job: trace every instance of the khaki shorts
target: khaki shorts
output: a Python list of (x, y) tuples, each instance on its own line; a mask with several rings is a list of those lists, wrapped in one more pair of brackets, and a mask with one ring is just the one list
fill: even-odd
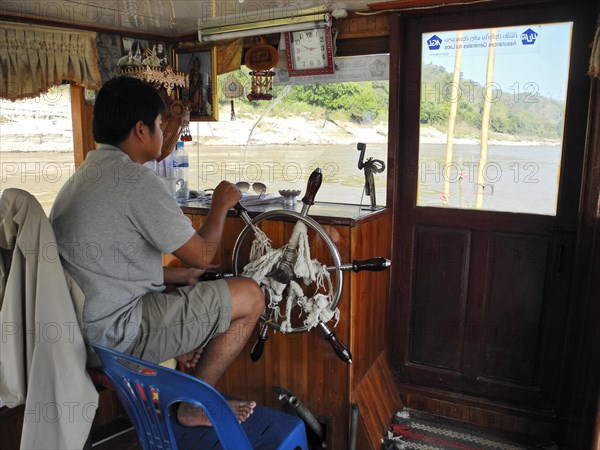
[(142, 317), (138, 334), (135, 341), (126, 352), (136, 357), (155, 363), (159, 363), (203, 347), (212, 339), (224, 333), (229, 327), (231, 319), (232, 302), (229, 288), (225, 280), (216, 280), (196, 283), (195, 285), (182, 287), (168, 293), (148, 293), (142, 297)]

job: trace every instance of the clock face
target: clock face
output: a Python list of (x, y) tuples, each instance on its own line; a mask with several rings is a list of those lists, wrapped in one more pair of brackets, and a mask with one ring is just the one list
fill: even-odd
[(318, 28), (316, 29), (306, 30), (291, 32), (285, 34), (288, 72), (290, 76), (297, 76), (327, 74), (334, 73), (332, 36), (330, 28)]
[(326, 67), (328, 60), (325, 29), (313, 29), (315, 30), (298, 31), (292, 33), (292, 40), (293, 50), (292, 54), (293, 60), (293, 65), (296, 70), (308, 70)]

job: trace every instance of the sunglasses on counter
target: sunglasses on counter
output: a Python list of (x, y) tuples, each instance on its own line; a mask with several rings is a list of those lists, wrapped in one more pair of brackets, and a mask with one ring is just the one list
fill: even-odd
[(251, 184), (247, 182), (243, 181), (241, 181), (236, 183), (236, 185), (241, 192), (243, 193), (248, 192), (251, 186), (252, 188), (256, 194), (258, 194), (260, 199), (263, 195), (264, 195), (267, 189), (266, 185), (260, 182), (255, 182)]

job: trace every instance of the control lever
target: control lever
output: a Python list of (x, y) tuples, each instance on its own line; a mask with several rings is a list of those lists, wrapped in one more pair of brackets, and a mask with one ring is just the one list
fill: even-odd
[(234, 207), (238, 215), (248, 226), (253, 227), (252, 220), (249, 215), (246, 208), (238, 201)]
[[(269, 308), (269, 317), (262, 325), (258, 333), (257, 340), (251, 351), (251, 359), (256, 362), (260, 359), (263, 353), (265, 343), (268, 338), (268, 324), (273, 314), (273, 308)], [(237, 212), (239, 217), (250, 227), (254, 228), (254, 226), (246, 208), (238, 201), (234, 207)], [(223, 274), (222, 277), (232, 276), (232, 274)]]
[(364, 190), (365, 194), (370, 197), (371, 205), (371, 209), (376, 209), (376, 196), (374, 178), (373, 173), (382, 173), (385, 169), (385, 164), (382, 160), (374, 159), (370, 157), (364, 162), (364, 156), (366, 148), (366, 143), (357, 143), (357, 149), (360, 153), (358, 164), (358, 170), (364, 170), (365, 181)]
[[(339, 267), (343, 270), (353, 270), (354, 272), (365, 271), (382, 271), (386, 269), (391, 266), (391, 261), (385, 258), (381, 257), (375, 257), (365, 260), (355, 260), (349, 264), (344, 264)], [(330, 269), (328, 265), (327, 270), (335, 270), (335, 266)]]
[(311, 174), (308, 180), (305, 195), (302, 199), (303, 204), (302, 209), (300, 215), (304, 217), (308, 215), (308, 211), (310, 207), (314, 204), (314, 200), (317, 193), (322, 183), (322, 171), (318, 166)]
[(345, 362), (352, 363), (352, 356), (350, 352), (342, 342), (338, 339), (333, 331), (329, 329), (325, 323), (319, 321), (319, 326), (325, 334), (325, 338), (330, 342), (335, 352), (340, 359)]
[[(265, 343), (268, 338), (269, 323), (272, 319), (274, 311), (273, 308), (269, 308), (269, 314), (267, 318), (262, 325), (258, 333), (257, 340), (251, 350), (251, 360), (255, 362), (259, 360), (263, 353)], [(267, 301), (268, 304), (268, 298)]]
[(268, 338), (268, 323), (266, 322), (262, 324), (262, 325), (259, 331), (256, 342), (252, 348), (250, 356), (252, 361), (256, 362), (260, 359), (263, 353), (265, 343)]

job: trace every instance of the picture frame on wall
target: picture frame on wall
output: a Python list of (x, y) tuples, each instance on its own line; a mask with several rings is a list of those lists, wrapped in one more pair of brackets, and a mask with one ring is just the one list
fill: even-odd
[(189, 87), (180, 91), (181, 100), (187, 100), (190, 104), (190, 121), (218, 121), (217, 72), (216, 45), (203, 45), (195, 47), (174, 49), (175, 70), (189, 75)]
[(144, 51), (144, 58), (142, 61), (142, 65), (151, 67), (164, 69), (170, 65), (171, 65), (171, 55), (170, 46), (166, 42), (160, 41), (151, 41), (148, 48)]
[(122, 67), (137, 67), (142, 66), (142, 61), (144, 58), (144, 54), (150, 43), (146, 40), (141, 40), (129, 37), (122, 37), (123, 56), (117, 61), (117, 66)]

